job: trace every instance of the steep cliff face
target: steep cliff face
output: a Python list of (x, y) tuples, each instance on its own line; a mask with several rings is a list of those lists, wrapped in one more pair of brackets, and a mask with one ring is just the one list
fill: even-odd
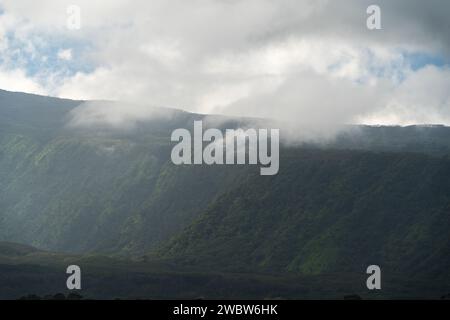
[(450, 248), (450, 238), (447, 231), (450, 227), (450, 184), (447, 178), (450, 173), (450, 158), (433, 158), (425, 155), (405, 153), (382, 153), (300, 149), (286, 151), (280, 160), (281, 170), (277, 176), (262, 179), (256, 175), (252, 176), (236, 188), (220, 197), (181, 234), (160, 250), (161, 255), (168, 258), (179, 259), (180, 263), (230, 271), (290, 272), (315, 275), (336, 272), (359, 272), (372, 263), (381, 265), (386, 273), (436, 276), (448, 280), (450, 260), (446, 253)]
[[(357, 127), (342, 134), (327, 144), (313, 145), (281, 146), (280, 173), (272, 177), (260, 176), (256, 166), (175, 166), (170, 159), (171, 148), (170, 135), (174, 127), (192, 128), (193, 121), (204, 116), (168, 109), (164, 117), (151, 118), (125, 130), (115, 128), (92, 126), (79, 129), (67, 125), (73, 110), (83, 102), (0, 92), (0, 239), (34, 245), (40, 248), (82, 253), (93, 252), (127, 255), (156, 254), (162, 258), (181, 262), (186, 265), (236, 271), (291, 272), (302, 274), (321, 274), (329, 272), (356, 272), (369, 263), (380, 263), (391, 272), (426, 273), (447, 278), (449, 241), (450, 163), (446, 151), (450, 144), (450, 129), (443, 127)], [(240, 126), (246, 119), (219, 119), (222, 126)]]

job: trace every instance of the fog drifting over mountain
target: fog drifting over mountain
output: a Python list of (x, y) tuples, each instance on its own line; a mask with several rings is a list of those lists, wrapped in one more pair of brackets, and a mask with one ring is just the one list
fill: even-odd
[[(195, 112), (271, 118), (292, 121), (295, 125), (314, 124), (332, 131), (336, 124), (352, 123), (387, 124), (439, 123), (450, 124), (450, 70), (448, 66), (450, 51), (450, 3), (446, 1), (421, 1), (417, 0), (377, 1), (381, 9), (382, 30), (368, 30), (366, 26), (367, 8), (373, 1), (303, 1), (295, 0), (271, 1), (249, 0), (183, 1), (179, 0), (127, 1), (123, 0), (93, 1), (44, 0), (37, 2), (19, 0), (1, 0), (0, 7), (0, 88), (77, 99), (97, 99), (128, 101), (101, 111), (116, 124), (123, 123), (123, 118), (149, 116), (144, 106), (169, 106)], [(69, 30), (66, 26), (68, 5), (77, 5), (81, 10), (81, 30)]]

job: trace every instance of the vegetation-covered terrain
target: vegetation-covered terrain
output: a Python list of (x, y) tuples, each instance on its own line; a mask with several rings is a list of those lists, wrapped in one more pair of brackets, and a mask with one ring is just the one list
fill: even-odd
[[(222, 272), (209, 269), (187, 267), (165, 261), (140, 259), (134, 260), (119, 259), (101, 255), (72, 255), (41, 251), (30, 247), (11, 243), (0, 243), (0, 299), (38, 298), (49, 299), (59, 299), (76, 294), (85, 299), (248, 299), (342, 299), (356, 295), (364, 299), (407, 298), (416, 298), (423, 297), (440, 300), (443, 296), (442, 292), (448, 292), (448, 286), (441, 283), (430, 283), (427, 278), (419, 277), (413, 279), (387, 274), (383, 277), (383, 291), (368, 291), (365, 285), (367, 275), (363, 272), (351, 272), (327, 273), (315, 275), (304, 275), (296, 273)], [(79, 265), (82, 269), (82, 290), (68, 291), (66, 285), (67, 274), (65, 273), (67, 266), (72, 264)]]
[[(204, 116), (173, 110), (162, 111), (164, 115), (136, 123), (130, 128), (114, 128), (98, 125), (77, 128), (69, 125), (73, 111), (81, 102), (0, 91), (0, 240), (8, 241), (0, 244), (0, 298), (16, 298), (29, 294), (46, 295), (64, 291), (67, 264), (79, 264), (83, 271), (83, 296), (103, 298), (338, 298), (355, 293), (368, 298), (420, 297), (438, 298), (450, 291), (450, 128), (439, 126), (383, 127), (352, 127), (331, 140), (319, 144), (309, 143), (281, 146), (279, 175), (260, 176), (258, 166), (175, 166), (170, 160), (171, 147), (170, 134), (174, 128), (192, 128), (193, 120)], [(370, 293), (365, 286), (365, 268), (371, 264), (380, 264), (383, 274), (383, 291)], [(221, 127), (243, 126), (247, 120), (215, 117)]]

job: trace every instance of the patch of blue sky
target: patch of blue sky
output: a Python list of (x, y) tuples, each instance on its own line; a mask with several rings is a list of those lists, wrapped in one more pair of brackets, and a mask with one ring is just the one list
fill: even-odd
[[(57, 74), (60, 76), (71, 76), (79, 72), (88, 73), (93, 71), (96, 66), (89, 58), (89, 53), (93, 48), (92, 44), (88, 41), (80, 39), (68, 38), (60, 36), (44, 35), (46, 36), (36, 35), (31, 35), (26, 42), (16, 38), (13, 32), (10, 32), (6, 35), (8, 43), (8, 54), (0, 58), (0, 63), (9, 68), (19, 68), (24, 69), (28, 76), (34, 76), (42, 74)], [(71, 50), (71, 59), (62, 59), (57, 55), (61, 50)]]
[(367, 67), (369, 74), (375, 77), (380, 78), (387, 78), (393, 80), (391, 81), (400, 82), (404, 80), (409, 69), (409, 68), (402, 55), (396, 56), (395, 54), (392, 59), (381, 62), (372, 52), (368, 53), (369, 58), (369, 62)]
[[(428, 66), (434, 66), (438, 68), (442, 68), (449, 66), (448, 59), (441, 55), (418, 51), (413, 52), (400, 50), (398, 51), (398, 55), (394, 55), (393, 59), (382, 61), (381, 62), (369, 48), (365, 52), (367, 59), (364, 61), (367, 74), (362, 74), (360, 78), (354, 79), (355, 82), (362, 84), (371, 77), (382, 78), (387, 78), (398, 83), (403, 81), (407, 76), (410, 71), (417, 71)], [(343, 66), (350, 61), (344, 60), (330, 66), (327, 70), (334, 71), (338, 70)]]
[[(363, 50), (363, 60), (359, 61), (363, 70), (366, 71), (360, 73), (359, 77), (353, 79), (354, 82), (360, 84), (364, 84), (373, 77), (390, 79), (397, 82), (401, 81), (405, 78), (405, 73), (408, 69), (408, 66), (401, 56), (394, 56), (393, 59), (387, 60), (380, 60), (373, 51), (367, 48)], [(344, 67), (355, 58), (350, 56), (336, 63), (329, 66), (328, 69), (331, 72), (335, 72)]]
[(440, 55), (422, 52), (403, 52), (404, 59), (407, 61), (411, 69), (415, 71), (427, 66), (435, 66), (439, 68), (446, 66), (448, 64), (448, 60), (444, 56)]

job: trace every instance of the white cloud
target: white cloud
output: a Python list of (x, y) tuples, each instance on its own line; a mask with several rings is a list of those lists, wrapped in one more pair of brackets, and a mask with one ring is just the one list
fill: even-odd
[(412, 72), (406, 80), (392, 90), (389, 98), (383, 106), (365, 116), (358, 119), (361, 122), (372, 124), (380, 123), (393, 125), (396, 124), (402, 125), (421, 124), (450, 124), (450, 68), (441, 69), (430, 66), (416, 72)]
[(49, 93), (35, 80), (27, 76), (24, 70), (18, 69), (11, 70), (7, 70), (0, 68), (0, 88), (10, 91), (25, 92), (45, 95)]
[[(352, 1), (344, 7), (340, 2), (324, 0), (318, 1), (285, 0), (281, 1), (257, 0), (216, 1), (196, 0), (192, 2), (181, 0), (128, 1), (124, 0), (92, 1), (82, 0), (76, 1), (82, 12), (82, 29), (74, 31), (66, 28), (66, 9), (73, 1), (45, 0), (41, 2), (2, 0), (6, 15), (0, 16), (0, 34), (12, 29), (17, 37), (31, 44), (51, 39), (50, 34), (69, 41), (82, 40), (90, 43), (85, 55), (73, 57), (71, 49), (61, 49), (57, 55), (61, 60), (80, 63), (89, 62), (96, 66), (92, 71), (80, 71), (68, 76), (63, 72), (47, 70), (29, 79), (22, 70), (23, 86), (14, 85), (21, 90), (40, 90), (64, 97), (80, 99), (112, 99), (176, 107), (192, 111), (271, 117), (305, 123), (351, 122), (355, 121), (408, 123), (414, 121), (450, 122), (446, 117), (448, 99), (444, 89), (448, 84), (447, 70), (436, 68), (413, 70), (403, 52), (420, 52), (449, 58), (449, 24), (445, 12), (450, 6), (437, 1), (399, 0), (394, 2), (381, 0), (383, 30), (371, 32), (366, 29), (366, 8), (371, 1)], [(6, 41), (0, 42), (6, 60), (14, 57)], [(22, 47), (32, 55), (40, 55), (35, 46)], [(3, 68), (11, 71), (11, 61), (6, 61)]]
[(70, 49), (60, 49), (57, 54), (58, 59), (68, 61), (72, 60), (72, 50)]
[(173, 114), (174, 110), (162, 108), (149, 108), (149, 106), (144, 104), (130, 104), (121, 102), (101, 101), (87, 101), (78, 106), (70, 112), (68, 126), (74, 128), (90, 128), (109, 127), (123, 129), (132, 129), (135, 125), (141, 121), (171, 117)]

